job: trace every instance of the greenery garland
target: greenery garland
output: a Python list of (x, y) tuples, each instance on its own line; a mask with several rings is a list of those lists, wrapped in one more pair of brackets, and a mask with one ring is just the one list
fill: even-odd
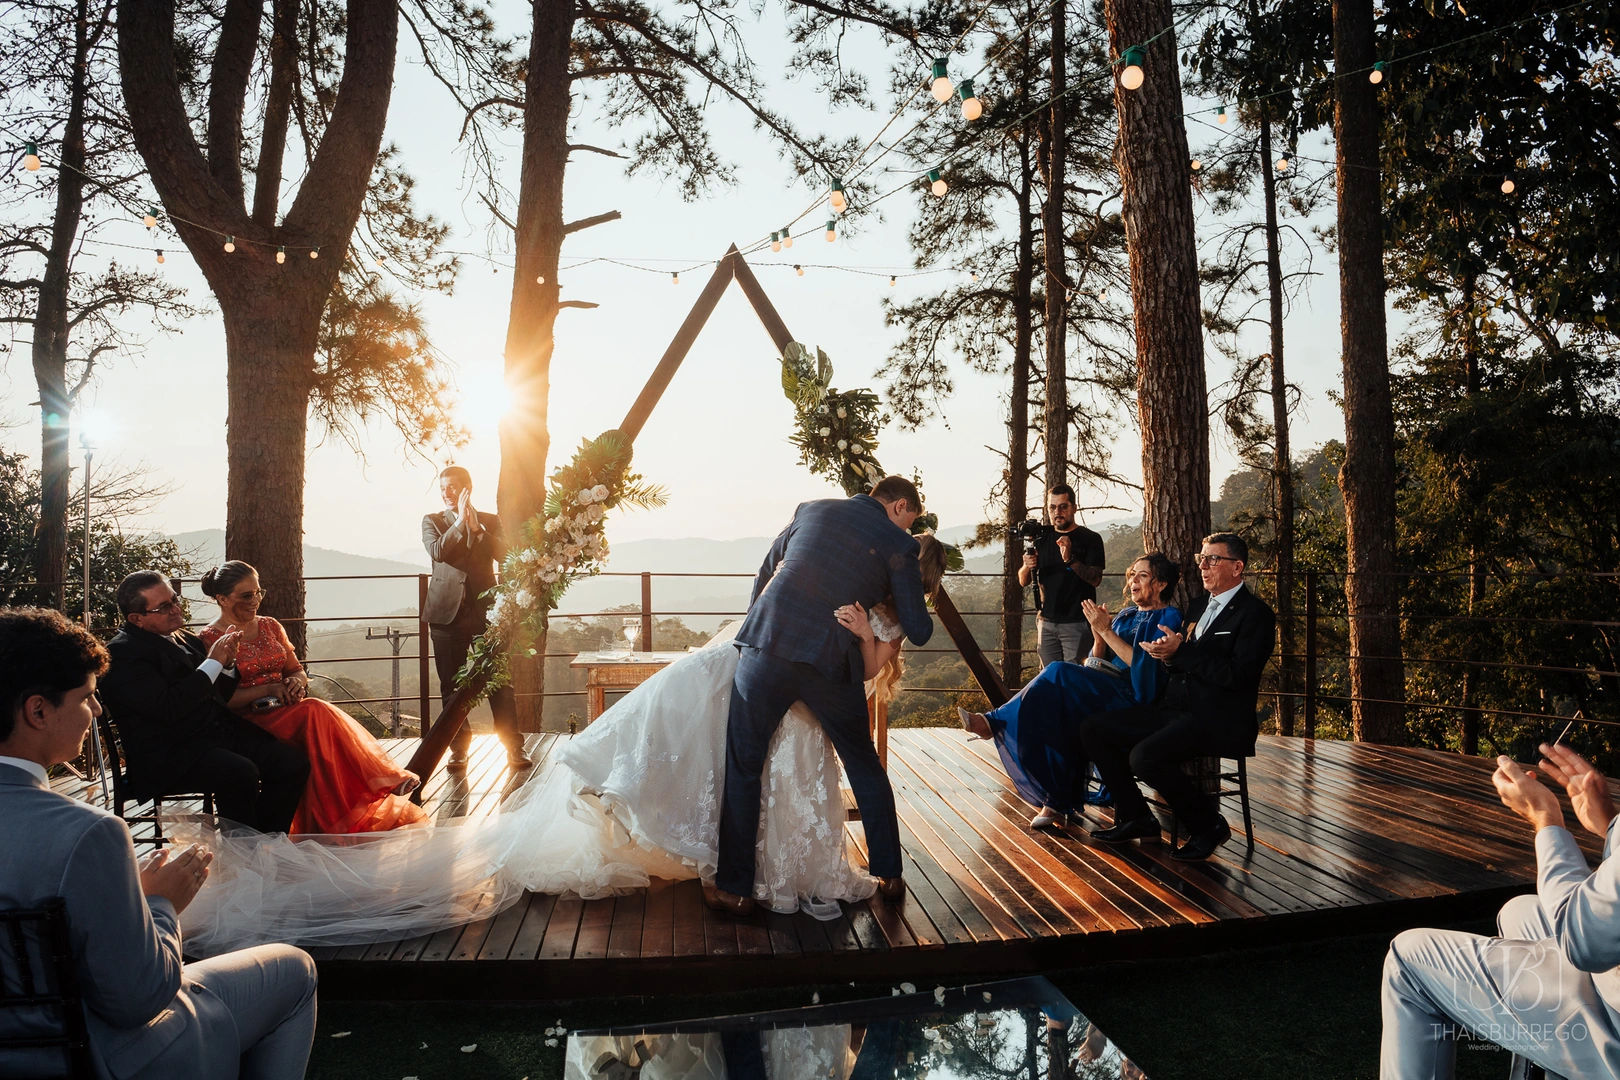
[(841, 485), (847, 496), (866, 492), (885, 475), (875, 456), (878, 431), (891, 419), (888, 413), (882, 410), (879, 398), (868, 390), (839, 391), (831, 387), (832, 363), (819, 347), (812, 355), (809, 347), (794, 341), (787, 346), (781, 359), (783, 391), (795, 408), (795, 426), (789, 440), (800, 449), (800, 461), (813, 472)]

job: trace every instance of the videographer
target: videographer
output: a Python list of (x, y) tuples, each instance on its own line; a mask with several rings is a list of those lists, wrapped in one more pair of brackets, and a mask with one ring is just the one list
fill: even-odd
[(1038, 651), (1043, 666), (1059, 660), (1080, 663), (1091, 650), (1094, 636), (1081, 608), (1085, 601), (1094, 601), (1106, 561), (1102, 536), (1075, 521), (1076, 502), (1073, 488), (1061, 483), (1048, 490), (1047, 507), (1050, 525), (1027, 522), (1021, 531), (1026, 539), (1025, 556), (1017, 577), (1022, 587), (1036, 580)]

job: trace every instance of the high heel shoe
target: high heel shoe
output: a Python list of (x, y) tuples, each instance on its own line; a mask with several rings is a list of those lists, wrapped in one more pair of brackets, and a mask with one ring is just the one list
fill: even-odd
[(420, 778), (413, 773), (407, 773), (405, 778), (392, 789), (392, 794), (402, 797), (410, 796), (420, 785)]
[(1055, 825), (1067, 825), (1067, 814), (1059, 812), (1047, 807), (1043, 807), (1038, 814), (1033, 817), (1030, 822), (1030, 828), (1035, 829), (1046, 828)]
[[(958, 706), (959, 720), (963, 729), (969, 733), (972, 739), (983, 740), (990, 740), (993, 734), (990, 729), (987, 719), (981, 714), (970, 712), (962, 707)], [(980, 734), (981, 729), (986, 733)]]

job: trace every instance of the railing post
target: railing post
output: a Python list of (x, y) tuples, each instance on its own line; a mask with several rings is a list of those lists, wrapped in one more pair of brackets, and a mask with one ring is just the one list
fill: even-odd
[(1316, 738), (1317, 675), (1317, 572), (1313, 570), (1306, 570), (1304, 704), (1304, 738)]
[(650, 572), (642, 572), (640, 576), (641, 596), (641, 627), (640, 631), (641, 651), (648, 652), (653, 651), (653, 635), (654, 623), (652, 603), (652, 576)]
[(430, 637), (429, 627), (425, 615), (429, 583), (429, 575), (421, 573), (418, 577), (418, 630), (419, 654), (419, 738), (426, 738), (429, 725), (429, 671)]

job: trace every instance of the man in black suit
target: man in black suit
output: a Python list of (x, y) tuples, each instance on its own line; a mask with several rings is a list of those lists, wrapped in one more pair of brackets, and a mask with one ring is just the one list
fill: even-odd
[[(447, 704), (455, 689), (455, 677), (465, 661), (472, 642), (485, 631), (491, 601), (483, 597), (496, 583), (496, 568), (507, 554), (501, 523), (496, 515), (476, 510), (471, 501), (472, 481), (466, 469), (452, 465), (443, 470), (438, 478), (445, 510), (423, 516), (422, 539), (433, 565), (424, 615), (430, 626), (431, 642), (443, 701)], [(524, 751), (524, 736), (518, 729), (515, 701), (511, 688), (506, 686), (490, 695), (496, 731), (507, 748), (510, 768), (525, 769), (532, 764)], [(472, 733), (469, 721), (454, 735), (448, 770), (465, 770)]]
[(1113, 842), (1160, 837), (1160, 828), (1137, 785), (1137, 777), (1155, 789), (1187, 826), (1191, 838), (1172, 855), (1187, 862), (1205, 859), (1232, 836), (1213, 795), (1202, 792), (1182, 770), (1183, 763), (1205, 756), (1247, 756), (1253, 754), (1258, 733), (1257, 701), (1260, 678), (1275, 644), (1275, 614), (1269, 605), (1242, 585), (1248, 550), (1245, 539), (1233, 533), (1215, 533), (1204, 540), (1197, 560), (1207, 595), (1191, 606), (1187, 636), (1172, 632), (1142, 647), (1169, 666), (1171, 677), (1160, 698), (1152, 703), (1088, 717), (1080, 726), (1080, 736), (1101, 777), (1115, 797), (1115, 825), (1091, 833), (1096, 839)]
[(185, 629), (181, 603), (162, 574), (151, 570), (132, 573), (119, 584), (115, 595), (126, 624), (107, 646), (112, 664), (99, 686), (120, 732), (131, 793), (142, 800), (169, 793), (213, 792), (219, 815), (264, 832), (286, 832), (304, 792), (310, 765), (301, 748), (281, 742), (225, 705), (238, 686), (234, 665), (239, 634), (233, 630), (221, 636), (211, 648)]

